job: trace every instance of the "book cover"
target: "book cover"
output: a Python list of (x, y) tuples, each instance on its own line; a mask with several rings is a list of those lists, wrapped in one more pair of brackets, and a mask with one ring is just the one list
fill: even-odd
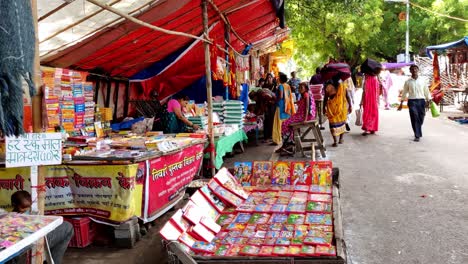
[(239, 212), (245, 212), (249, 213), (251, 212), (255, 212), (256, 205), (254, 204), (246, 204), (244, 203), (242, 204), (236, 208), (236, 211)]
[(312, 184), (315, 185), (328, 186), (332, 186), (332, 162), (330, 161), (313, 161), (312, 163), (311, 161), (311, 166)]
[(225, 188), (236, 195), (245, 200), (246, 199), (248, 198), (249, 194), (245, 191), (240, 183), (226, 168), (222, 168), (222, 169), (218, 171), (214, 178), (216, 180)]
[(288, 255), (291, 256), (299, 256), (301, 253), (301, 246), (295, 246), (291, 245), (288, 250)]
[(220, 214), (215, 208), (202, 193), (199, 189), (190, 197), (190, 200), (200, 208), (202, 215), (210, 216), (213, 220), (217, 218)]
[(230, 224), (226, 227), (226, 230), (233, 231), (242, 231), (244, 230), (246, 225), (241, 223), (234, 223), (234, 222)]
[(257, 254), (260, 256), (272, 256), (273, 254), (273, 246), (262, 246), (260, 249), (259, 253)]
[(273, 250), (273, 254), (276, 255), (287, 255), (289, 247), (287, 246), (274, 246)]
[(273, 168), (273, 163), (270, 161), (255, 161), (254, 160), (253, 165), (252, 185), (271, 185), (272, 172)]
[(267, 231), (257, 230), (254, 236), (254, 237), (259, 238), (265, 238), (267, 233)]
[(327, 194), (309, 194), (308, 200), (311, 201), (319, 202), (332, 203), (333, 200), (331, 195)]
[(270, 230), (270, 225), (268, 224), (260, 224), (256, 226), (256, 230), (259, 231), (266, 231)]
[(307, 256), (314, 256), (315, 254), (315, 247), (310, 245), (303, 245), (301, 249), (301, 254)]
[(289, 246), (291, 242), (290, 238), (282, 237), (278, 238), (276, 241), (276, 245), (281, 246)]
[(301, 192), (309, 192), (310, 189), (309, 186), (305, 185), (295, 185), (294, 187), (294, 191)]
[(252, 216), (252, 214), (248, 213), (239, 213), (234, 220), (233, 223), (239, 223), (243, 224), (247, 223)]
[(260, 247), (258, 246), (247, 245), (243, 247), (240, 253), (241, 255), (245, 255), (252, 256), (258, 255), (259, 251), (260, 251)]
[(200, 253), (200, 252), (205, 253), (211, 253), (211, 254), (215, 253), (216, 248), (216, 244), (212, 243), (209, 243), (201, 241), (196, 241), (193, 245), (192, 247), (193, 251)]
[(278, 197), (276, 203), (279, 204), (285, 205), (289, 204), (290, 198), (288, 197)]
[(309, 231), (316, 230), (327, 232), (332, 232), (333, 230), (333, 226), (323, 225), (309, 225)]
[(234, 175), (243, 186), (250, 186), (252, 181), (252, 162), (235, 162), (234, 165)]
[(331, 226), (333, 224), (332, 222), (332, 218), (331, 214), (310, 213), (309, 213), (307, 213), (305, 222), (306, 224), (317, 225), (327, 225)]
[(304, 185), (309, 186), (312, 182), (310, 168), (309, 162), (292, 162), (291, 165), (291, 185), (295, 186), (298, 185)]
[(305, 220), (305, 215), (303, 214), (293, 214), (295, 213), (288, 215), (287, 223), (293, 225), (300, 225), (304, 224)]
[(306, 205), (307, 204), (288, 204), (286, 211), (288, 213), (299, 213), (301, 214), (305, 213)]
[(321, 202), (312, 201), (308, 201), (306, 210), (307, 212), (324, 213), (331, 213), (332, 211), (332, 205), (331, 203)]
[(222, 227), (226, 226), (227, 225), (231, 224), (236, 215), (234, 214), (221, 214), (216, 221), (216, 223)]
[(229, 250), (230, 249), (230, 245), (220, 245), (215, 252), (214, 256), (215, 255), (218, 256), (225, 256)]
[(279, 198), (286, 198), (290, 199), (293, 195), (293, 192), (289, 191), (280, 191), (280, 193), (279, 191), (277, 195), (279, 200)]
[(335, 246), (329, 246), (331, 247), (325, 246), (317, 246), (315, 249), (315, 251), (316, 255), (325, 256), (336, 256), (336, 251)]
[(303, 244), (303, 238), (301, 237), (295, 237), (291, 239), (291, 245), (298, 246), (302, 246)]
[(268, 204), (259, 204), (255, 206), (255, 212), (270, 212), (271, 210), (272, 205)]
[(294, 236), (295, 238), (299, 238), (303, 239), (303, 237), (307, 236), (308, 232), (308, 231), (299, 230), (295, 230), (294, 232)]
[(203, 215), (203, 212), (200, 207), (199, 207), (195, 204), (193, 202), (189, 201), (189, 202), (183, 210), (184, 211), (183, 216), (186, 219), (193, 225), (194, 225), (198, 224), (201, 219)]
[(166, 240), (171, 241), (176, 241), (180, 237), (182, 233), (173, 223), (169, 221), (169, 222), (166, 223), (160, 231), (161, 236)]
[(170, 220), (181, 232), (185, 232), (190, 226), (190, 224), (187, 220), (183, 218), (183, 213), (182, 209), (178, 209), (171, 218)]
[(285, 161), (278, 161), (274, 163), (272, 176), (271, 180), (271, 184), (276, 185), (286, 185), (290, 184), (291, 176), (290, 167), (290, 163)]
[(248, 222), (250, 224), (264, 224), (268, 223), (269, 217), (270, 219), (270, 214), (268, 213), (253, 213), (251, 217)]
[(280, 238), (286, 238), (290, 239), (294, 237), (294, 231), (281, 231), (280, 236)]
[(192, 236), (185, 232), (186, 233), (182, 233), (179, 237), (178, 240), (182, 243), (191, 248), (192, 248), (194, 244), (196, 241)]
[(324, 194), (332, 194), (332, 190), (331, 186), (312, 185), (311, 185), (309, 189), (309, 193)]
[(219, 213), (223, 212), (226, 207), (226, 204), (220, 199), (209, 189), (207, 185), (204, 186), (199, 189), (199, 190), (207, 199), (214, 207)]
[(203, 216), (200, 221), (201, 224), (207, 228), (212, 232), (216, 234), (216, 233), (220, 232), (221, 228), (221, 226), (216, 223), (211, 217)]
[(256, 231), (251, 229), (244, 229), (241, 235), (242, 237), (251, 238), (255, 236)]
[(291, 224), (284, 224), (282, 227), (281, 231), (289, 231), (293, 232), (295, 230), (295, 226)]
[(276, 231), (270, 230), (271, 231), (267, 231), (266, 238), (275, 238), (275, 239), (280, 237), (281, 232), (280, 231)]
[(265, 241), (265, 238), (252, 237), (254, 238), (250, 238), (247, 242), (247, 245), (260, 246), (264, 245)]
[(225, 188), (216, 181), (215, 180), (211, 180), (208, 184), (209, 187), (212, 192), (217, 195), (217, 197), (223, 200), (229, 204), (235, 207), (237, 207), (241, 204), (242, 204), (244, 200), (231, 192)]
[(275, 231), (282, 231), (283, 229), (283, 223), (273, 223), (270, 225), (270, 229), (268, 230)]
[(271, 238), (265, 238), (264, 246), (265, 245), (270, 246), (274, 246), (276, 243), (277, 238), (273, 238), (269, 237)]
[(317, 230), (310, 230), (308, 234), (304, 240), (304, 243), (307, 244), (317, 245), (326, 246), (330, 246), (332, 242), (333, 238), (333, 232), (325, 232)]
[(229, 249), (226, 254), (226, 256), (238, 256), (243, 247), (243, 245), (232, 245)]
[(269, 222), (270, 223), (275, 224), (273, 223), (278, 223), (282, 224), (286, 222), (287, 220), (288, 215), (287, 214), (283, 214), (275, 213), (277, 214), (273, 214), (270, 219)]
[(286, 211), (287, 205), (285, 204), (273, 204), (270, 209), (270, 212), (275, 213), (282, 213)]

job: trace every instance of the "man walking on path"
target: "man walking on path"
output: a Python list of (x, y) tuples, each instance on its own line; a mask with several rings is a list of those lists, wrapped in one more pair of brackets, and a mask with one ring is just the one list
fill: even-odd
[(401, 111), (402, 107), (404, 101), (408, 98), (408, 105), (412, 127), (415, 135), (414, 141), (418, 143), (422, 135), (422, 126), (424, 121), (426, 104), (431, 100), (430, 95), (429, 89), (425, 82), (422, 79), (418, 78), (419, 68), (417, 65), (410, 66), (411, 78), (406, 81), (404, 85), (402, 94), (401, 101), (398, 111)]

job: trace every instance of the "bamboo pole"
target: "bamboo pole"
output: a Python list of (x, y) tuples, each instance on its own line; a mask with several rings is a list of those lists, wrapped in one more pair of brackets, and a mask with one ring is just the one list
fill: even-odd
[(85, 0), (96, 5), (108, 11), (118, 15), (127, 19), (137, 24), (142, 26), (147, 27), (153, 30), (162, 32), (167, 34), (183, 36), (186, 37), (200, 40), (204, 42), (212, 43), (210, 40), (190, 34), (176, 31), (169, 30), (152, 25), (141, 20), (135, 18), (116, 9), (108, 5), (100, 3), (99, 1), (95, 0)]
[(219, 14), (221, 18), (230, 29), (235, 36), (242, 42), (246, 45), (250, 44), (248, 43), (242, 39), (234, 29), (231, 24), (229, 20), (221, 11), (212, 0), (208, 0), (208, 1), (215, 11)]
[[(33, 67), (33, 79), (36, 89), (36, 94), (33, 98), (32, 102), (33, 116), (33, 133), (42, 133), (42, 102), (43, 92), (41, 88), (42, 84), (39, 53), (38, 27), (37, 6), (37, 0), (31, 0), (31, 9), (33, 20), (35, 36), (35, 41), (34, 45), (35, 47)], [(44, 215), (45, 201), (45, 191), (41, 188), (37, 188), (37, 199), (38, 215)], [(44, 249), (44, 239), (40, 239), (36, 245), (36, 249), (35, 264), (42, 264), (44, 259), (43, 255)], [(37, 166), (37, 187), (45, 185), (45, 166)], [(33, 168), (30, 169), (33, 171)]]
[[(204, 45), (205, 64), (206, 78), (207, 101), (208, 105), (208, 131), (210, 143), (209, 142), (210, 154), (210, 159), (212, 176), (214, 176), (216, 172), (215, 167), (215, 149), (213, 127), (213, 120), (212, 116), (213, 112), (212, 101), (212, 84), (211, 75), (210, 52), (210, 47), (209, 43), (205, 42)], [(208, 13), (207, 0), (202, 0), (202, 15), (203, 19), (204, 37), (209, 38)]]

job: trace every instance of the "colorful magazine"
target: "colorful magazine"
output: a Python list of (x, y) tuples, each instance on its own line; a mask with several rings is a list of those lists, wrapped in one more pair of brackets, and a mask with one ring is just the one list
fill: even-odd
[(241, 255), (245, 255), (252, 256), (258, 255), (259, 251), (260, 251), (260, 247), (258, 246), (247, 245), (243, 247), (240, 253)]
[(327, 194), (309, 194), (308, 200), (312, 201), (321, 202), (332, 203), (333, 199), (331, 195)]
[(285, 204), (273, 204), (270, 209), (271, 212), (274, 213), (282, 213), (286, 211), (287, 207), (287, 205)]
[(328, 186), (332, 186), (332, 162), (330, 161), (313, 161), (312, 163), (311, 161), (312, 180), (312, 184), (315, 185)]
[(251, 185), (252, 177), (252, 162), (235, 162), (234, 165), (234, 175), (243, 186), (249, 186)]
[(214, 254), (216, 249), (216, 244), (214, 243), (209, 243), (201, 241), (197, 241), (193, 244), (192, 248), (195, 252), (199, 252), (208, 253)]
[(239, 213), (236, 217), (233, 222), (235, 223), (239, 223), (243, 224), (247, 223), (252, 216), (252, 214), (248, 213)]
[(265, 242), (265, 238), (261, 238), (255, 237), (254, 238), (250, 238), (247, 242), (248, 245), (260, 246), (264, 245)]
[(243, 245), (232, 245), (229, 249), (226, 254), (226, 256), (238, 256), (243, 247)]
[(301, 254), (301, 246), (293, 246), (293, 245), (289, 247), (288, 251), (288, 255), (291, 256), (297, 256)]
[(253, 213), (251, 217), (248, 222), (250, 224), (264, 224), (268, 223), (269, 217), (270, 219), (270, 214), (266, 213)]
[(331, 213), (332, 211), (332, 207), (331, 203), (324, 202), (308, 201), (306, 210), (307, 212), (326, 213)]
[(317, 225), (327, 225), (332, 226), (332, 218), (331, 214), (310, 213), (309, 213), (307, 213), (305, 222), (306, 224)]
[(230, 246), (228, 245), (220, 245), (217, 249), (214, 255), (219, 256), (223, 256), (227, 255), (228, 250), (229, 252)]
[(290, 183), (291, 172), (290, 171), (290, 162), (280, 161), (275, 162), (275, 163), (273, 167), (273, 172), (271, 182), (274, 185), (289, 185)]
[(336, 256), (336, 251), (335, 246), (329, 246), (331, 247), (325, 246), (317, 246), (315, 249), (315, 251), (316, 255), (325, 256)]
[(323, 225), (309, 225), (309, 231), (316, 230), (327, 232), (332, 232), (333, 230), (333, 226)]
[(270, 212), (271, 210), (272, 205), (268, 204), (257, 204), (255, 208), (255, 212)]
[(309, 189), (309, 193), (326, 194), (332, 194), (332, 190), (331, 186), (313, 185), (311, 185)]
[(275, 246), (273, 249), (273, 254), (276, 255), (287, 255), (288, 253), (289, 247), (287, 246)]
[(287, 223), (290, 224), (295, 225), (299, 225), (304, 224), (305, 219), (305, 215), (303, 214), (291, 214), (288, 216)]
[(259, 253), (257, 254), (260, 256), (272, 256), (273, 254), (273, 246), (262, 246), (260, 249)]
[(273, 223), (272, 224), (276, 223), (280, 223), (282, 224), (286, 222), (287, 220), (288, 215), (286, 214), (280, 214), (276, 213), (272, 215), (269, 221), (269, 223)]
[(273, 168), (273, 163), (270, 161), (254, 161), (253, 164), (253, 168), (252, 185), (271, 185), (272, 172)]
[(315, 247), (310, 245), (303, 245), (301, 249), (301, 254), (303, 255), (310, 256), (314, 256), (315, 254)]
[(221, 214), (216, 221), (216, 223), (222, 227), (223, 227), (232, 223), (236, 216), (235, 214)]
[(295, 186), (298, 185), (304, 185), (309, 186), (312, 182), (309, 163), (307, 162), (292, 162), (291, 165), (291, 185)]
[(215, 179), (225, 188), (236, 195), (243, 199), (247, 199), (249, 195), (244, 189), (238, 180), (232, 175), (230, 173), (226, 168), (222, 168), (222, 169), (218, 171), (214, 178)]
[(264, 246), (265, 245), (270, 246), (274, 246), (276, 243), (277, 238), (265, 238)]
[(275, 231), (282, 231), (283, 229), (283, 223), (274, 223), (270, 225), (270, 229), (268, 230)]
[(283, 246), (289, 246), (291, 242), (290, 238), (281, 237), (276, 240), (276, 245)]

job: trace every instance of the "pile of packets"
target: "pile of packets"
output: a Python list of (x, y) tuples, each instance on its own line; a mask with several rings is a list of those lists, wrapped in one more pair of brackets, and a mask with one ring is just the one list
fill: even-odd
[(303, 185), (299, 184), (242, 186), (239, 180), (223, 167), (208, 184), (195, 192), (185, 207), (179, 209), (160, 231), (165, 240), (181, 242), (182, 248), (192, 255), (207, 256), (289, 256), (297, 257), (318, 256), (336, 256), (334, 241), (332, 208), (333, 204), (331, 176), (321, 184)]

